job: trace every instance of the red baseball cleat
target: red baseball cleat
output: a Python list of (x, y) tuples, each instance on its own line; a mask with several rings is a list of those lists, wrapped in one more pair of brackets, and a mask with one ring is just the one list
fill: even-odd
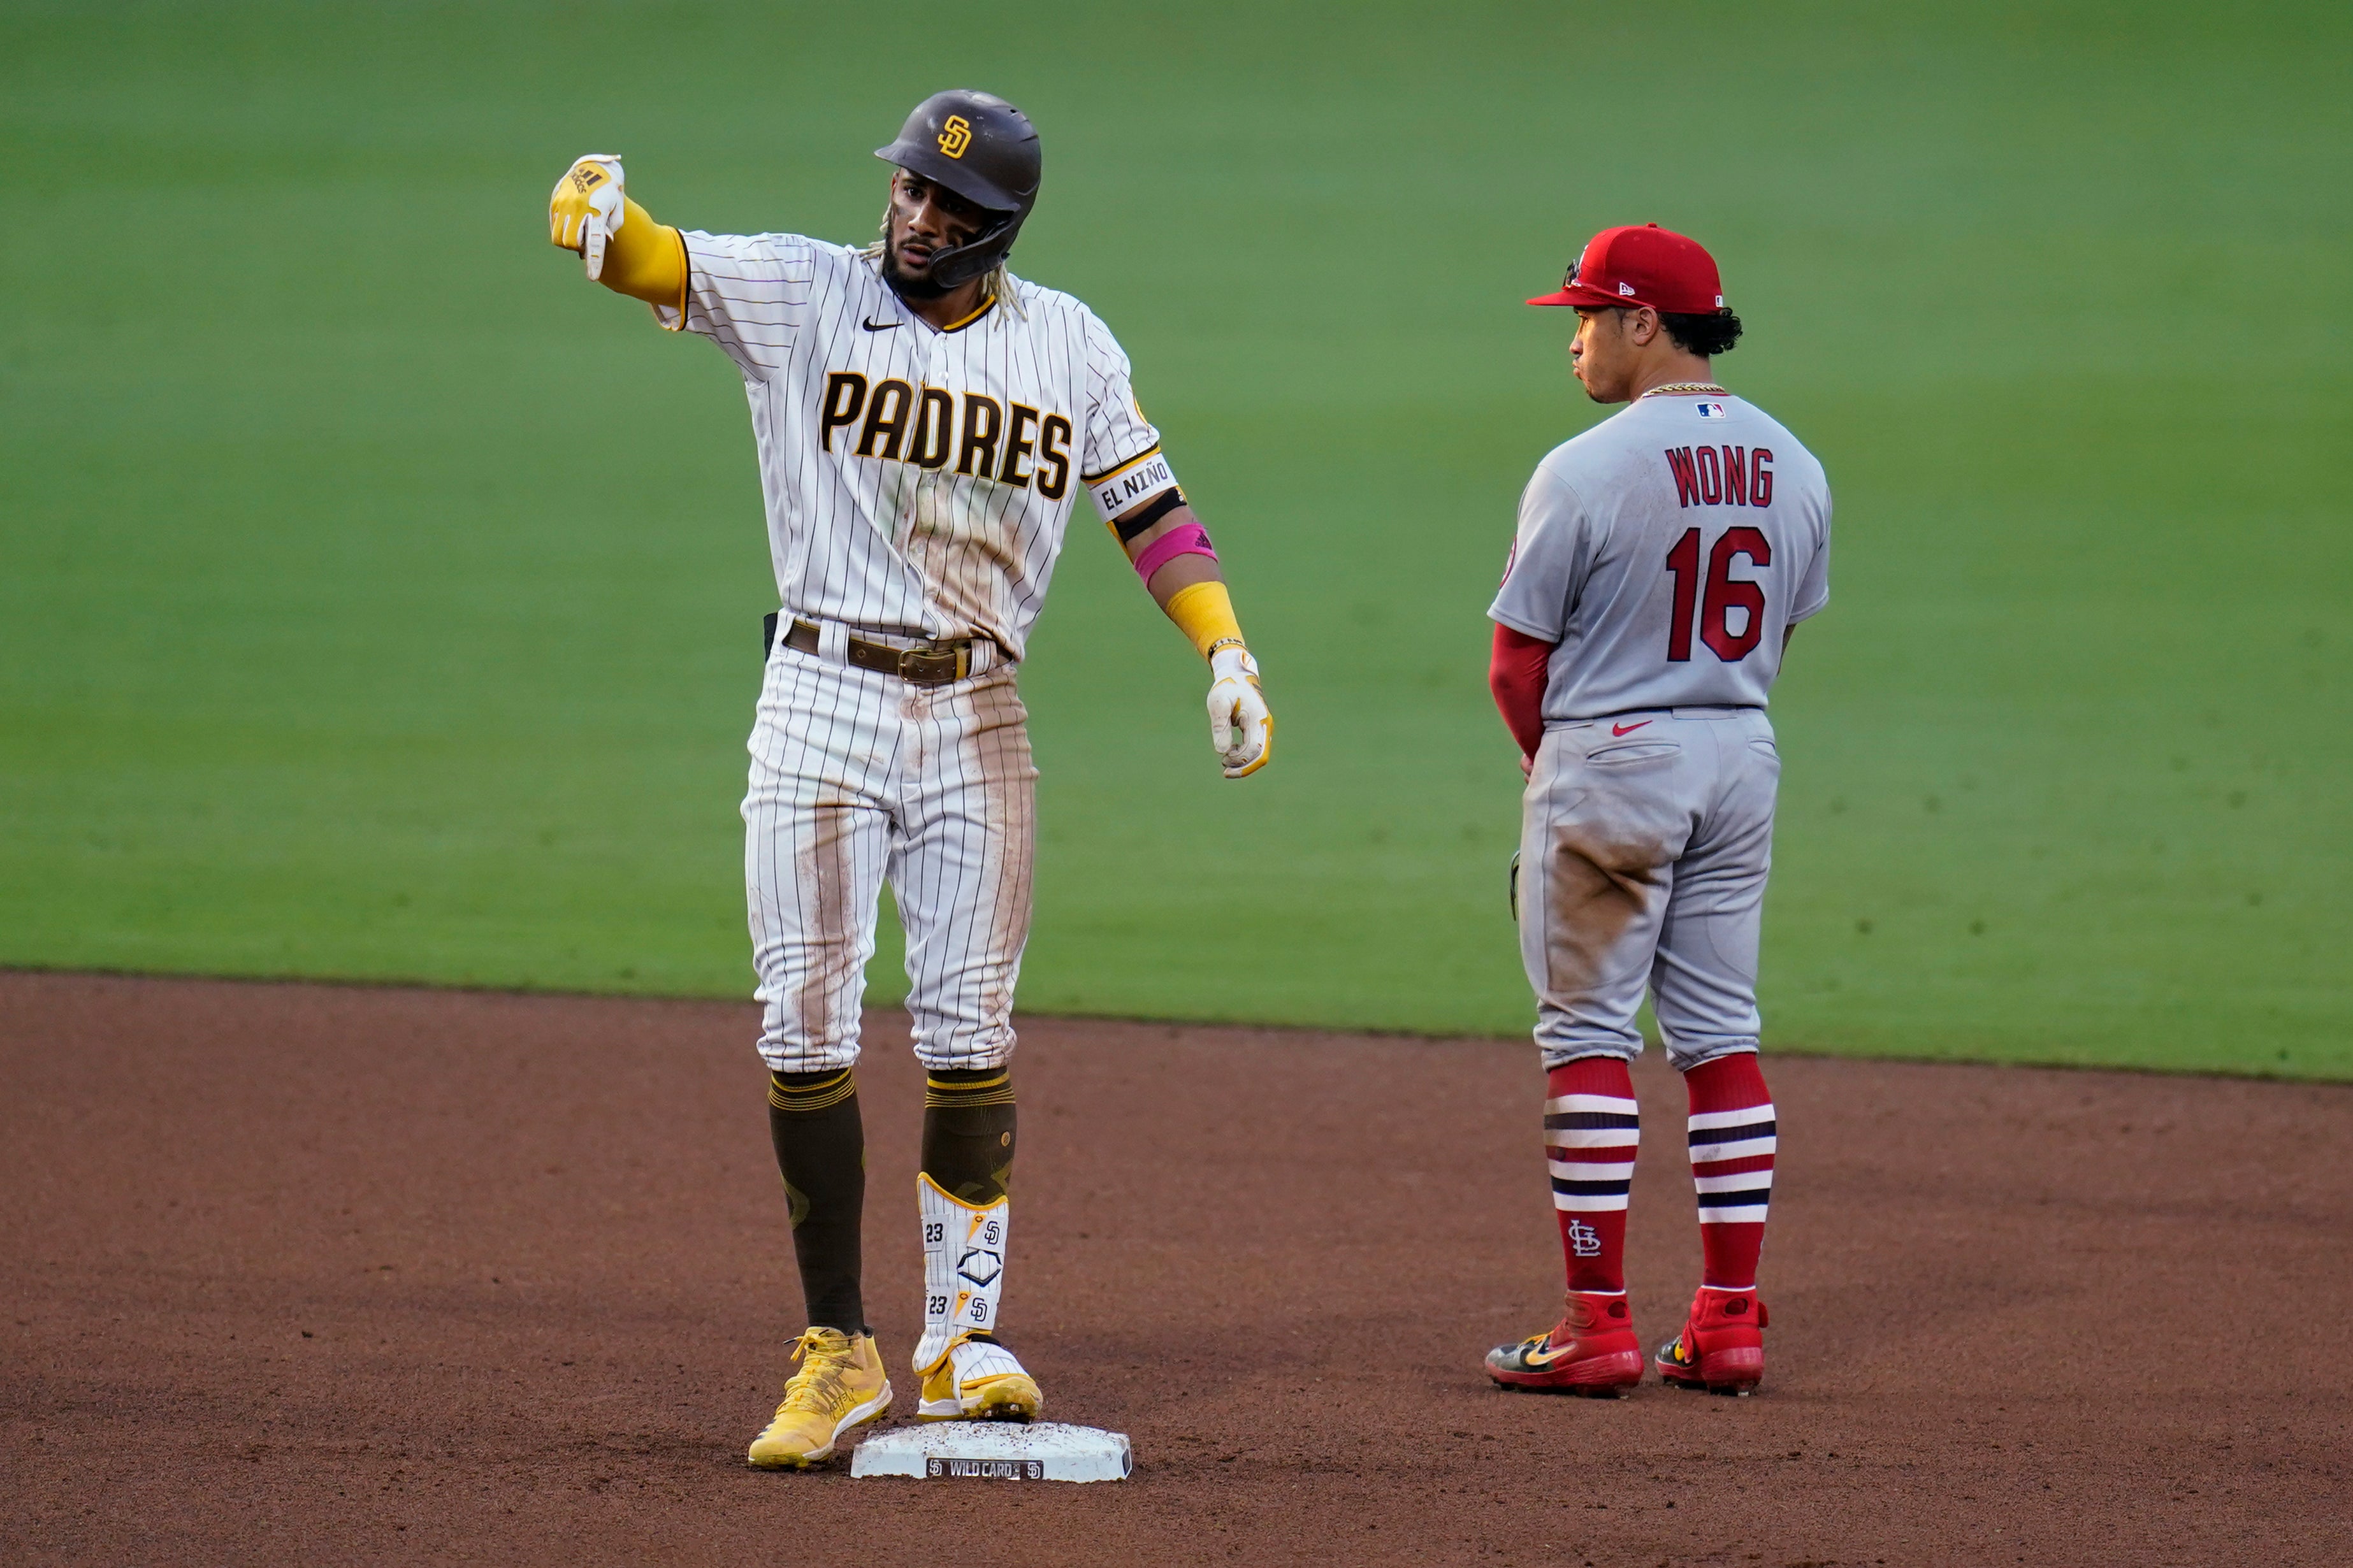
[(1624, 1296), (1568, 1292), (1563, 1320), (1546, 1333), (1493, 1350), (1484, 1360), (1491, 1379), (1505, 1388), (1615, 1398), (1639, 1383), (1642, 1373), (1641, 1343), (1633, 1328)]
[(1734, 1396), (1746, 1396), (1761, 1381), (1764, 1365), (1761, 1331), (1767, 1326), (1768, 1313), (1753, 1291), (1728, 1291), (1702, 1287), (1695, 1294), (1686, 1323), (1678, 1337), (1660, 1349), (1654, 1362), (1663, 1380), (1674, 1386)]

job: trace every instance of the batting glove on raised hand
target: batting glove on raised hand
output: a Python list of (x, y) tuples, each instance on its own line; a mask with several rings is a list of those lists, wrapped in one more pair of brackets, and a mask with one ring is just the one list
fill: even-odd
[(619, 155), (596, 153), (578, 158), (558, 182), (550, 198), (550, 244), (581, 253), (584, 258), (586, 278), (593, 281), (600, 278), (605, 250), (609, 238), (619, 231), (625, 221), (625, 176)]
[(1243, 778), (1263, 766), (1271, 753), (1273, 721), (1261, 689), (1258, 668), (1253, 658), (1240, 647), (1219, 647), (1209, 659), (1214, 680), (1208, 698), (1212, 745), (1221, 755), (1225, 778)]

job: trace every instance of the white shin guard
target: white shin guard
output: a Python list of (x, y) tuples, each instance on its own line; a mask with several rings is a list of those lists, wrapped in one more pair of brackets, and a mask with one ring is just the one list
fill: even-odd
[(919, 1205), (924, 1249), (925, 1326), (913, 1355), (913, 1369), (920, 1376), (936, 1365), (960, 1333), (994, 1330), (1005, 1270), (1009, 1199), (1002, 1198), (984, 1207), (967, 1204), (945, 1193), (926, 1174), (918, 1174)]

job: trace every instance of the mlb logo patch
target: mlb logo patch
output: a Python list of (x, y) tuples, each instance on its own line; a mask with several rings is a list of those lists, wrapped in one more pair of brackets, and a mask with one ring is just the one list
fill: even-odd
[(1727, 406), (1721, 402), (1701, 401), (1694, 405), (1699, 417), (1711, 420), (1725, 418), (1728, 414)]

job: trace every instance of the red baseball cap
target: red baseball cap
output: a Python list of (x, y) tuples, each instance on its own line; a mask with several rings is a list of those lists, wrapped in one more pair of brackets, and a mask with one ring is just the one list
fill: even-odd
[(1665, 314), (1710, 314), (1725, 309), (1717, 264), (1704, 247), (1691, 237), (1651, 225), (1607, 228), (1590, 239), (1569, 268), (1560, 291), (1527, 300), (1528, 305), (1598, 308), (1647, 306)]

